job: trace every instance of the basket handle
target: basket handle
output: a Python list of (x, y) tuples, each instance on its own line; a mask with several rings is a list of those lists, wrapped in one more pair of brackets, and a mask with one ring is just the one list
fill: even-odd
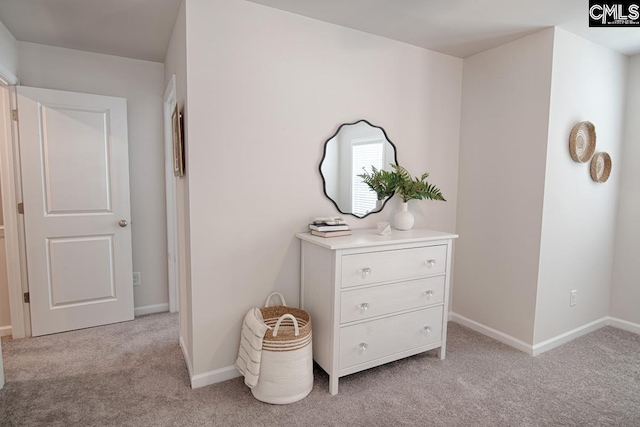
[(299, 328), (298, 323), (295, 317), (291, 314), (286, 314), (282, 315), (278, 320), (273, 331), (272, 336), (275, 337), (277, 336), (277, 333), (281, 323), (285, 318), (289, 318), (292, 319), (294, 326), (294, 331), (295, 331), (294, 335), (297, 336), (299, 335)]
[(267, 296), (265, 303), (265, 307), (269, 307), (270, 299), (275, 295), (279, 296), (280, 300), (281, 300), (282, 306), (287, 306), (286, 302), (283, 295), (281, 293), (277, 292), (273, 292)]

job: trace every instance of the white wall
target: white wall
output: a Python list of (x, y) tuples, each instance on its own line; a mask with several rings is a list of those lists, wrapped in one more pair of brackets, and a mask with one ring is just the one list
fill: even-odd
[[(176, 178), (176, 202), (178, 230), (179, 295), (180, 329), (180, 334), (188, 361), (192, 366), (192, 341), (192, 300), (190, 276), (190, 261), (188, 191), (189, 169), (188, 164), (183, 178)], [(188, 130), (188, 118), (186, 52), (186, 11), (184, 0), (180, 7), (166, 55), (164, 76), (165, 86), (169, 84), (172, 75), (176, 75), (176, 97), (179, 108), (183, 109), (184, 117), (185, 147), (188, 151), (188, 138), (186, 134)]]
[(456, 242), (453, 293), (453, 309), (455, 313), (528, 343), (532, 341), (537, 279), (544, 180), (544, 171), (551, 77), (553, 30), (549, 29), (464, 59), (458, 200), (457, 233), (461, 236)]
[(22, 42), (18, 42), (20, 78), (22, 85), (62, 90), (123, 97), (127, 97), (129, 141), (130, 179), (132, 216), (133, 270), (141, 273), (141, 285), (134, 288), (135, 307), (168, 304), (166, 248), (166, 232), (164, 180), (163, 123), (164, 64)]
[(610, 306), (610, 316), (636, 325), (636, 330), (640, 330), (640, 264), (637, 259), (640, 252), (640, 182), (638, 176), (638, 165), (640, 165), (640, 94), (640, 54), (630, 58), (627, 82), (627, 96), (624, 144), (622, 155), (614, 159), (613, 168), (621, 168), (618, 220), (617, 226), (613, 282)]
[(5, 70), (16, 76), (18, 75), (18, 54), (17, 43), (15, 38), (4, 25), (1, 21), (0, 23), (0, 71)]
[[(416, 47), (247, 2), (228, 0), (196, 0), (187, 2), (187, 48), (189, 115), (189, 145), (187, 167), (189, 171), (193, 308), (194, 368), (196, 375), (232, 365), (236, 359), (242, 318), (249, 308), (262, 305), (267, 294), (273, 290), (282, 291), (289, 302), (297, 304), (299, 297), (299, 242), (293, 234), (304, 230), (311, 217), (338, 213), (323, 193), (318, 168), (324, 144), (340, 124), (364, 118), (385, 129), (398, 150), (398, 162), (416, 175), (428, 169), (432, 182), (440, 187), (449, 202), (412, 202), (412, 208), (418, 215), (415, 226), (455, 231), (455, 223), (462, 60)], [(376, 221), (389, 219), (393, 209), (388, 208), (363, 220), (348, 219), (353, 228), (374, 227)]]
[[(545, 191), (534, 340), (536, 344), (607, 316), (610, 298), (619, 183), (627, 65), (627, 57), (558, 28), (555, 28), (552, 83), (546, 164)], [(606, 183), (596, 183), (590, 178), (589, 165), (574, 162), (568, 152), (568, 137), (574, 124), (585, 120), (594, 123), (597, 135), (596, 152), (605, 151), (610, 154), (613, 164), (611, 176)], [(569, 307), (570, 291), (577, 289), (577, 305)]]

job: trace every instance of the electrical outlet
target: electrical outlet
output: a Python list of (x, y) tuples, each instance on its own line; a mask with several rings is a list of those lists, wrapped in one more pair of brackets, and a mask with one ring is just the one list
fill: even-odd
[(572, 307), (576, 305), (576, 302), (577, 290), (572, 290), (570, 293), (570, 307)]
[(141, 279), (140, 272), (133, 272), (133, 285), (136, 286), (140, 286), (141, 284)]

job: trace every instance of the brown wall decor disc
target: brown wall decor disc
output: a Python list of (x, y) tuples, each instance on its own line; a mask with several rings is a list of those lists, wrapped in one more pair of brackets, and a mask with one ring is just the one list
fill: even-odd
[(595, 127), (590, 121), (583, 121), (574, 126), (571, 131), (569, 141), (569, 148), (572, 159), (577, 162), (584, 163), (590, 160), (595, 151), (596, 145), (596, 138)]
[(600, 152), (595, 154), (591, 160), (590, 167), (590, 173), (593, 180), (600, 183), (603, 183), (607, 181), (610, 175), (612, 164), (611, 158), (609, 154), (605, 152)]

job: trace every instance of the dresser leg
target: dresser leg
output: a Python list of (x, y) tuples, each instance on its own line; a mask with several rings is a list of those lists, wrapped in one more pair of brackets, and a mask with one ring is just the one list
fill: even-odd
[(445, 355), (446, 351), (444, 346), (441, 346), (441, 347), (437, 349), (437, 357), (442, 360), (445, 359)]
[(339, 377), (336, 375), (331, 375), (329, 379), (329, 390), (331, 395), (336, 395), (338, 392), (338, 387)]

